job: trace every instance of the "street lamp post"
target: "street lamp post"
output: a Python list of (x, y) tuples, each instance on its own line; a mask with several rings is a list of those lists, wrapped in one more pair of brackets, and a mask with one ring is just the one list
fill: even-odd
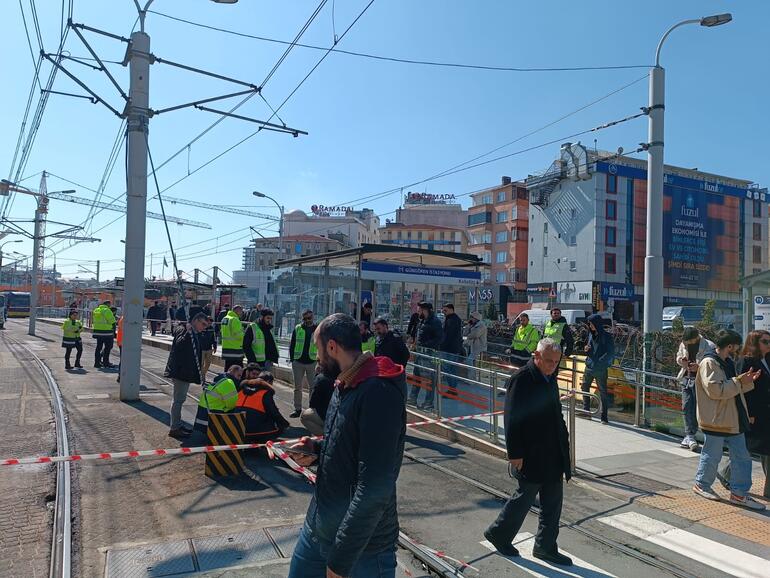
[(646, 371), (651, 369), (651, 354), (653, 334), (662, 330), (663, 290), (664, 286), (663, 229), (664, 134), (665, 88), (665, 70), (660, 65), (660, 55), (663, 44), (674, 29), (689, 24), (698, 24), (705, 27), (714, 27), (730, 22), (733, 18), (729, 13), (682, 21), (672, 26), (665, 32), (657, 46), (655, 58), (655, 65), (650, 72), (649, 89), (649, 98), (647, 192), (647, 223), (644, 289), (644, 311), (643, 326), (645, 334), (644, 363)]
[(52, 281), (52, 302), (51, 304), (53, 308), (56, 308), (56, 287), (57, 283), (56, 280), (57, 269), (56, 262), (56, 253), (52, 249), (48, 247), (44, 247), (44, 249), (50, 252), (53, 256), (54, 261)]
[[(7, 244), (16, 243), (20, 243), (24, 241), (22, 240), (10, 240), (12, 241), (7, 241), (4, 243), (0, 244), (0, 282), (2, 279), (2, 272), (3, 252), (3, 247)], [(2, 284), (1, 282), (0, 285)]]
[[(279, 211), (280, 216), (279, 225), (279, 261), (283, 258), (284, 241), (283, 237), (284, 225), (284, 207), (277, 202), (274, 198), (258, 191), (254, 191), (253, 195), (260, 198), (265, 198), (271, 201), (275, 204)], [(277, 313), (278, 305), (278, 298), (277, 293), (274, 293), (274, 306)]]

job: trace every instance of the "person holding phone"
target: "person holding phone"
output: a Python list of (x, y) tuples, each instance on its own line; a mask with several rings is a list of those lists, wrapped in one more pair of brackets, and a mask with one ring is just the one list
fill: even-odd
[(728, 446), (731, 470), (729, 503), (757, 511), (765, 510), (765, 506), (751, 497), (748, 492), (752, 484), (751, 472), (752, 462), (746, 443), (746, 434), (750, 429), (749, 413), (744, 394), (753, 390), (762, 373), (760, 369), (751, 369), (737, 376), (733, 358), (741, 348), (742, 338), (737, 332), (730, 330), (720, 330), (715, 339), (716, 350), (704, 356), (698, 367), (695, 384), (698, 422), (705, 438), (693, 489), (695, 493), (710, 500), (719, 501), (720, 497), (711, 487), (716, 477), (724, 446)]
[(684, 421), (685, 436), (680, 443), (681, 447), (696, 451), (700, 448), (696, 438), (698, 427), (696, 412), (697, 405), (696, 398), (695, 379), (699, 364), (705, 355), (714, 351), (716, 346), (713, 342), (701, 336), (697, 329), (693, 327), (686, 327), (683, 333), (676, 357), (676, 362), (680, 367), (677, 379), (682, 389), (682, 410)]

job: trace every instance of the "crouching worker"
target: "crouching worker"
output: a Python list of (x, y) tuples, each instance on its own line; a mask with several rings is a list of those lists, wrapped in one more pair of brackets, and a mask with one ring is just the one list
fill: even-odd
[(272, 384), (274, 380), (272, 373), (268, 372), (260, 372), (259, 366), (255, 363), (249, 363), (245, 369), (235, 411), (244, 411), (246, 415), (246, 443), (260, 443), (277, 438), (290, 424), (281, 414), (275, 402)]
[(335, 370), (328, 375), (320, 370), (318, 366), (309, 403), (309, 408), (304, 410), (300, 416), (300, 420), (303, 426), (314, 436), (323, 435), (326, 413), (333, 394), (335, 381), (338, 376), (339, 372)]
[(195, 420), (195, 429), (205, 433), (208, 426), (208, 416), (210, 411), (222, 413), (230, 412), (236, 407), (238, 399), (238, 389), (243, 371), (242, 367), (238, 365), (232, 365), (226, 373), (219, 374), (212, 383), (204, 386), (200, 399)]

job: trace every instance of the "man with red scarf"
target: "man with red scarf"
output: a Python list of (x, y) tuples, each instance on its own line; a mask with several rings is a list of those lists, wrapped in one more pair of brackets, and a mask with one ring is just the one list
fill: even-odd
[(295, 460), (306, 466), (317, 462), (317, 481), (304, 526), (292, 557), (289, 578), (312, 578), (365, 577), (394, 578), (396, 568), (396, 547), (399, 529), (397, 510), (396, 485), (402, 461), (406, 426), (405, 396), (406, 388), (404, 367), (385, 357), (376, 357), (370, 352), (362, 352), (360, 331), (354, 318), (343, 314), (334, 314), (321, 321), (315, 333), (319, 364), (324, 375), (338, 375), (326, 417), (323, 442), (304, 441), (293, 447)]

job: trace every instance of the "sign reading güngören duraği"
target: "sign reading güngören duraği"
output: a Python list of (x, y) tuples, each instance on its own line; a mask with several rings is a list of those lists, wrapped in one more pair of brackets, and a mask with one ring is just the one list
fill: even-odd
[(361, 278), (382, 281), (396, 281), (430, 283), (453, 285), (474, 285), (480, 282), (482, 276), (478, 271), (444, 267), (432, 267), (417, 265), (402, 265), (382, 262), (366, 261), (361, 264)]

